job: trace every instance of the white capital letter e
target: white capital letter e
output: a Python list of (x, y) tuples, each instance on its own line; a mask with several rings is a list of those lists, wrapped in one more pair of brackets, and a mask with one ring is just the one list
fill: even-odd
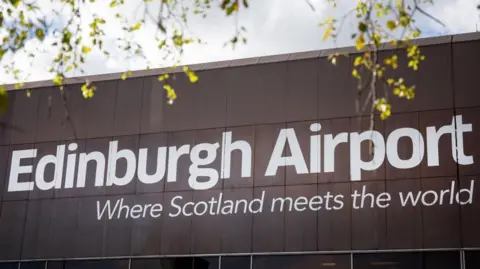
[(32, 158), (36, 157), (37, 149), (28, 149), (24, 150), (13, 151), (12, 154), (11, 166), (9, 178), (8, 191), (10, 192), (25, 191), (29, 191), (33, 190), (34, 182), (18, 182), (18, 178), (19, 174), (24, 174), (32, 172), (32, 165), (28, 165), (22, 166), (20, 164), (21, 159), (26, 158)]

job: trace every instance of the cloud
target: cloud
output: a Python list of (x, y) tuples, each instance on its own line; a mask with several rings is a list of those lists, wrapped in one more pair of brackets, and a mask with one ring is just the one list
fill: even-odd
[[(212, 8), (205, 20), (197, 16), (189, 19), (189, 30), (194, 36), (202, 38), (206, 45), (193, 45), (186, 48), (181, 60), (185, 64), (189, 64), (268, 55), (320, 49), (332, 47), (332, 42), (322, 42), (323, 30), (317, 24), (330, 15), (339, 17), (354, 7), (355, 1), (339, 1), (339, 7), (334, 9), (324, 0), (311, 0), (314, 10), (303, 0), (263, 0), (261, 1), (250, 1), (250, 7), (239, 14), (238, 18), (228, 18), (217, 8)], [(95, 12), (107, 20), (104, 30), (108, 35), (104, 45), (113, 55), (107, 60), (98, 50), (90, 53), (84, 68), (89, 75), (142, 69), (146, 68), (146, 62), (140, 59), (129, 61), (124, 59), (121, 51), (117, 49), (117, 39), (123, 35), (121, 25), (114, 20), (116, 12), (129, 15), (132, 22), (139, 13), (139, 3), (143, 0), (131, 0), (118, 10), (109, 8), (109, 1), (97, 1), (82, 10), (82, 26), (84, 39), (89, 39), (89, 24)], [(418, 15), (418, 22), (425, 36), (470, 32), (475, 31), (478, 20), (477, 0), (435, 0), (433, 6), (426, 9), (446, 24), (444, 28), (425, 17)], [(11, 59), (18, 63), (22, 69), (32, 74), (27, 81), (50, 79), (49, 65), (56, 52), (49, 50), (48, 42), (41, 44), (36, 40), (29, 40), (26, 46), (42, 49), (47, 52), (38, 56), (31, 65), (25, 55), (18, 55)], [(145, 54), (155, 67), (171, 65), (171, 61), (162, 61), (162, 55), (157, 48), (158, 43), (152, 38), (157, 26), (147, 21), (146, 26), (136, 33), (135, 40), (142, 44)], [(235, 34), (236, 24), (247, 27), (248, 45), (239, 45), (234, 49), (222, 46)], [(356, 25), (347, 20), (340, 36), (338, 46), (350, 45), (349, 31)], [(51, 11), (50, 0), (38, 1), (48, 18), (53, 19), (57, 16)], [(13, 82), (12, 77), (5, 74), (0, 74), (0, 82)], [(150, 3), (148, 7), (153, 13), (159, 7)], [(68, 12), (60, 13), (65, 18), (69, 16)], [(63, 19), (57, 23), (64, 23)], [(60, 11), (60, 6), (55, 6)], [(70, 75), (81, 75), (77, 73)]]

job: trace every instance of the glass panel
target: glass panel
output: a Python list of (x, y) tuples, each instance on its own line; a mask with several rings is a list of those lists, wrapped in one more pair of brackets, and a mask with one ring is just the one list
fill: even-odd
[(221, 269), (250, 269), (250, 256), (235, 256), (233, 257), (221, 257)]
[(131, 264), (131, 268), (129, 269), (161, 269), (161, 260), (159, 259), (152, 259), (148, 258), (150, 259), (132, 259)]
[(480, 268), (480, 251), (469, 251), (465, 252), (465, 269), (475, 269)]
[(48, 261), (47, 264), (47, 269), (65, 269), (66, 263), (65, 261)]
[(181, 258), (175, 258), (161, 259), (161, 268), (164, 269), (188, 269), (193, 268), (193, 258), (183, 257)]
[(20, 269), (45, 269), (45, 262), (21, 262), (20, 265)]
[(421, 253), (377, 253), (373, 254), (354, 254), (353, 259), (353, 268), (358, 269), (422, 269), (422, 258)]
[(122, 259), (120, 260), (86, 260), (70, 261), (66, 262), (66, 264), (65, 268), (68, 269), (128, 269), (129, 267), (129, 263), (128, 259)]
[(194, 259), (194, 269), (219, 269), (219, 257), (197, 257), (195, 258)]
[[(193, 269), (193, 258), (187, 258), (167, 258), (163, 259), (157, 258), (133, 259), (132, 260), (130, 269)], [(217, 266), (216, 268), (218, 268), (218, 264)]]
[(460, 252), (453, 251), (449, 252), (428, 252), (424, 253), (424, 264), (423, 269), (461, 269)]
[(350, 255), (293, 255), (289, 256), (261, 256), (253, 257), (253, 269), (269, 269), (273, 268), (278, 269), (325, 269), (329, 268), (334, 269), (350, 269)]
[(0, 269), (18, 269), (18, 263), (14, 262), (8, 262), (4, 263), (0, 263)]

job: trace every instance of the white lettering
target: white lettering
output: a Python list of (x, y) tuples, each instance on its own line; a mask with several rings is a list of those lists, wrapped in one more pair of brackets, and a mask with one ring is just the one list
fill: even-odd
[(12, 151), (11, 164), (9, 179), (8, 190), (10, 192), (25, 191), (29, 191), (33, 190), (34, 186), (34, 182), (18, 182), (18, 176), (21, 174), (25, 174), (32, 173), (32, 165), (28, 165), (22, 166), (20, 165), (21, 159), (31, 158), (35, 158), (37, 153), (37, 149), (29, 149), (25, 150)]
[[(387, 157), (390, 164), (394, 167), (401, 169), (407, 169), (415, 167), (420, 164), (424, 156), (424, 144), (423, 137), (419, 131), (415, 129), (411, 128), (401, 128), (394, 131), (388, 136), (387, 143)], [(412, 145), (412, 155), (409, 159), (403, 160), (399, 157), (398, 152), (398, 142), (401, 137), (407, 137), (411, 139)]]
[[(283, 129), (281, 130), (277, 140), (266, 171), (265, 176), (275, 176), (279, 167), (282, 166), (287, 166), (294, 165), (297, 174), (303, 174), (308, 173), (308, 169), (305, 162), (301, 149), (294, 130), (290, 128), (288, 129)], [(291, 156), (287, 157), (282, 157), (283, 152), (287, 143), (288, 143), (291, 152)]]
[[(361, 170), (372, 171), (380, 167), (384, 161), (385, 155), (385, 143), (382, 134), (376, 131), (365, 131), (360, 134), (356, 133), (350, 133), (350, 165), (351, 181), (357, 181), (361, 180)], [(372, 161), (366, 162), (361, 159), (361, 143), (366, 140), (371, 140), (373, 144), (373, 156)]]

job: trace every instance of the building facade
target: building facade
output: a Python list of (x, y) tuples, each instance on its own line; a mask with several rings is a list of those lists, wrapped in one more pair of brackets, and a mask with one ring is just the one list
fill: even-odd
[[(98, 89), (93, 99), (84, 100), (76, 79), (71, 79), (63, 94), (47, 82), (29, 83), (30, 96), (23, 90), (8, 90), (10, 108), (1, 117), (0, 144), (0, 268), (69, 268), (256, 269), (270, 268), (399, 269), (480, 269), (480, 198), (476, 190), (480, 185), (480, 93), (477, 79), (480, 66), (480, 34), (467, 34), (417, 40), (427, 58), (416, 73), (408, 69), (403, 52), (399, 52), (400, 67), (394, 74), (416, 85), (416, 98), (410, 101), (391, 96), (393, 114), (386, 122), (377, 119), (374, 130), (369, 129), (369, 117), (355, 114), (356, 82), (350, 75), (355, 54), (341, 58), (334, 67), (325, 57), (333, 51), (317, 51), (195, 65), (200, 80), (192, 85), (183, 74), (172, 75), (169, 82), (176, 89), (179, 99), (172, 105), (167, 104), (162, 84), (156, 78), (166, 70), (137, 71), (125, 82), (113, 74), (91, 77)], [(394, 51), (387, 49), (380, 51), (380, 57), (391, 55)], [(378, 95), (386, 94), (380, 87)]]

